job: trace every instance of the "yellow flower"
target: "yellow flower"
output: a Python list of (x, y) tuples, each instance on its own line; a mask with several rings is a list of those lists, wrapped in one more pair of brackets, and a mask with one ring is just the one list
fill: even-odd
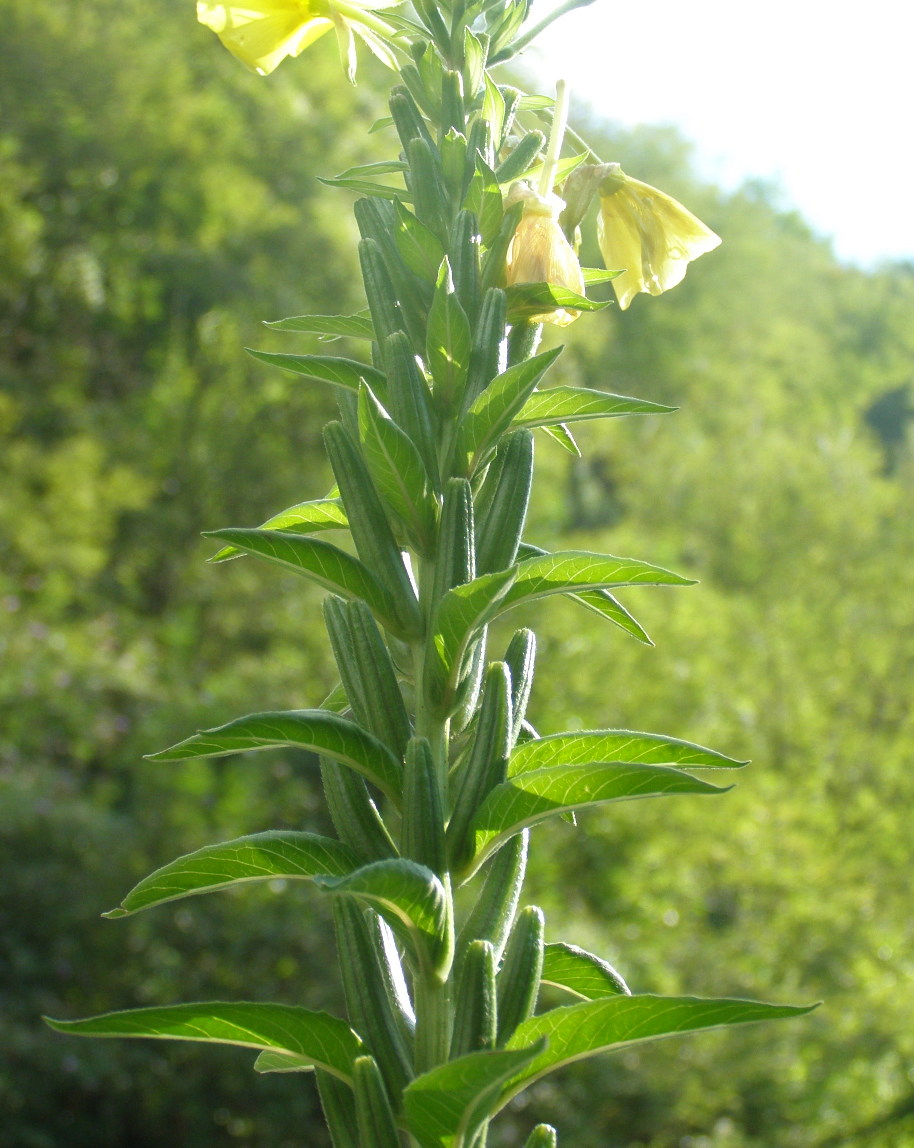
[(369, 13), (369, 9), (386, 6), (395, 0), (283, 0), (244, 0), (238, 3), (197, 0), (197, 20), (216, 33), (225, 47), (246, 65), (262, 75), (269, 75), (286, 56), (297, 56), (325, 33), (336, 28), (349, 78), (353, 80), (355, 67), (352, 31), (356, 31), (385, 64), (394, 68), (397, 62), (381, 37), (392, 34), (393, 29)]
[[(585, 292), (584, 277), (576, 254), (559, 225), (558, 219), (565, 206), (564, 201), (553, 192), (540, 196), (527, 183), (520, 181), (512, 185), (504, 204), (507, 208), (518, 202), (524, 202), (524, 212), (507, 251), (506, 262), (506, 284), (543, 283), (568, 289), (582, 296)], [(566, 327), (579, 316), (580, 311), (560, 308), (532, 317), (532, 322), (546, 322)]]
[(625, 175), (617, 167), (601, 184), (601, 207), (598, 219), (598, 241), (607, 269), (625, 268), (624, 273), (612, 280), (620, 308), (625, 310), (639, 291), (657, 295), (675, 286), (684, 278), (689, 262), (718, 246), (721, 239), (677, 201), (659, 190)]

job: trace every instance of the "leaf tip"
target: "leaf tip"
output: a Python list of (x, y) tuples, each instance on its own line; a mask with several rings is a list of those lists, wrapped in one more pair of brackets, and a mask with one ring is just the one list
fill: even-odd
[(100, 914), (102, 918), (110, 920), (118, 919), (129, 915), (128, 911), (122, 907), (118, 907)]

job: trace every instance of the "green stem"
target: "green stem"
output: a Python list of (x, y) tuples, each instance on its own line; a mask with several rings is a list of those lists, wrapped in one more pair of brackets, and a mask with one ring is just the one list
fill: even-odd
[(512, 43), (506, 53), (500, 53), (495, 62), (502, 63), (506, 60), (510, 59), (521, 51), (556, 20), (567, 13), (576, 9), (588, 6), (595, 0), (565, 0), (565, 2), (555, 9), (530, 29)]

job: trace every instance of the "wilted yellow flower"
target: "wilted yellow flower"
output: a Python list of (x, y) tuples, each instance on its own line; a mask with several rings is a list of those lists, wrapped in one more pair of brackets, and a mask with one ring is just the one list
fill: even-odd
[(393, 35), (393, 29), (369, 13), (371, 9), (389, 6), (394, 0), (291, 0), (243, 0), (237, 3), (197, 0), (197, 20), (216, 33), (225, 47), (242, 62), (262, 75), (269, 75), (286, 56), (297, 56), (325, 33), (336, 27), (340, 40), (341, 51), (350, 80), (354, 78), (355, 65), (352, 32), (357, 32), (379, 58), (390, 67), (396, 67), (396, 61), (381, 36)]
[(639, 291), (657, 295), (675, 286), (684, 278), (689, 262), (718, 246), (722, 240), (672, 197), (642, 182), (627, 176), (617, 168), (605, 180), (601, 187), (601, 206), (598, 218), (598, 241), (607, 269), (625, 268), (624, 273), (612, 280), (620, 309), (626, 309)]
[[(518, 202), (524, 202), (524, 212), (507, 251), (506, 262), (506, 280), (508, 284), (544, 283), (568, 289), (582, 296), (585, 292), (584, 277), (576, 254), (561, 228), (558, 219), (565, 206), (564, 201), (552, 191), (540, 196), (527, 182), (519, 181), (512, 185), (505, 202), (507, 208)], [(532, 321), (567, 326), (580, 315), (578, 310), (559, 308), (532, 317)]]

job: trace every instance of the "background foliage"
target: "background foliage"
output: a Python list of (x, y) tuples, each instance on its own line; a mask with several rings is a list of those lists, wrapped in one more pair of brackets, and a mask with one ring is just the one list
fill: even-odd
[[(136, 876), (210, 839), (275, 827), (325, 828), (307, 754), (163, 766), (140, 756), (239, 711), (316, 704), (334, 683), (313, 592), (244, 561), (207, 569), (200, 529), (254, 524), (324, 483), (318, 434), (332, 412), (327, 396), (244, 357), (241, 345), (271, 346), (258, 321), (307, 310), (356, 309), (348, 198), (315, 182), (367, 157), (363, 127), (381, 113), (370, 81), (348, 90), (329, 42), (267, 81), (246, 76), (174, 0), (84, 0), (75, 12), (45, 0), (0, 0), (6, 43), (0, 82), (0, 466), (4, 494), (0, 506), (0, 1005), (8, 1024), (0, 1078), (1, 1142), (26, 1148), (276, 1146), (324, 1143), (309, 1081), (253, 1076), (243, 1051), (70, 1042), (42, 1028), (37, 1014), (70, 1015), (198, 997), (253, 997), (327, 1006), (330, 932), (322, 903), (302, 890), (295, 921), (268, 888), (160, 908), (156, 921), (99, 922)], [(726, 196), (693, 180), (687, 145), (670, 131), (617, 133), (595, 118), (584, 132), (601, 153), (680, 197), (726, 240), (672, 295), (578, 323), (562, 363), (572, 382), (680, 405), (677, 415), (589, 430), (583, 463), (542, 442), (532, 533), (541, 544), (631, 553), (702, 579), (696, 590), (631, 598), (659, 645), (642, 649), (562, 604), (537, 609), (541, 664), (531, 715), (542, 733), (573, 725), (668, 730), (756, 761), (721, 803), (635, 803), (544, 832), (532, 891), (558, 934), (567, 920), (616, 962), (635, 990), (828, 1002), (806, 1021), (667, 1043), (572, 1069), (532, 1092), (525, 1115), (560, 1122), (577, 1148), (902, 1146), (914, 1142), (910, 802), (914, 469), (911, 450), (914, 267), (850, 270), (763, 186)], [(557, 888), (550, 852), (581, 879)]]

